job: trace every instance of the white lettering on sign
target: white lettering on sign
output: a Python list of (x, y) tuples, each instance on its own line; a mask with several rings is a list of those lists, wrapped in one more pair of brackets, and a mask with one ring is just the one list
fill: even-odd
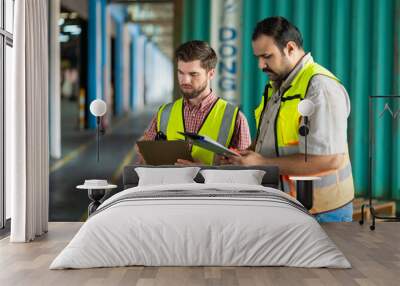
[(228, 27), (222, 27), (220, 30), (220, 36), (219, 38), (220, 42), (220, 46), (218, 50), (220, 56), (219, 69), (219, 89), (223, 92), (235, 92), (237, 88), (236, 82), (237, 78), (237, 51), (238, 49), (235, 43), (237, 36), (237, 32), (234, 28)]
[(218, 26), (218, 30), (215, 30), (214, 46), (218, 55), (219, 61), (217, 70), (216, 85), (218, 95), (232, 102), (239, 102), (240, 86), (240, 47), (241, 41), (240, 37), (241, 15), (242, 0), (226, 0), (219, 2), (221, 3), (218, 9), (218, 21), (214, 21)]

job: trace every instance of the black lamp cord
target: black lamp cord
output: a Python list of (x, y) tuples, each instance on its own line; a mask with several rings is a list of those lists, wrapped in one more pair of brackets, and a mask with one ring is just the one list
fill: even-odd
[(99, 142), (100, 138), (100, 118), (98, 115), (96, 118), (96, 125), (97, 133), (96, 131), (97, 151), (97, 162), (99, 162), (99, 150), (100, 146)]
[(308, 116), (305, 116), (304, 120), (305, 128), (305, 162), (307, 162), (307, 136), (309, 132), (308, 123)]
[(309, 124), (308, 117), (306, 116), (304, 116), (304, 125), (300, 126), (299, 131), (299, 133), (300, 135), (305, 137), (305, 162), (307, 162), (307, 136), (309, 132)]

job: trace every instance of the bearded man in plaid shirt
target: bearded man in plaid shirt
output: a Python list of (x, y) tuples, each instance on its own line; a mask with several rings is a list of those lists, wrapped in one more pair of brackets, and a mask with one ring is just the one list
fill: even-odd
[[(200, 41), (189, 41), (179, 46), (175, 52), (175, 56), (177, 63), (178, 82), (182, 98), (168, 104), (161, 106), (159, 110), (152, 119), (149, 126), (144, 133), (140, 140), (154, 140), (161, 135), (168, 140), (185, 139), (177, 132), (189, 132), (207, 136), (227, 147), (245, 151), (251, 145), (251, 138), (247, 121), (244, 115), (239, 111), (237, 107), (220, 98), (212, 91), (210, 83), (215, 74), (215, 69), (217, 62), (217, 57), (215, 52), (206, 42)], [(192, 152), (193, 162), (180, 159), (177, 160), (176, 164), (186, 165), (195, 164), (205, 164), (207, 165), (218, 164), (218, 157), (206, 150), (201, 148), (192, 146)], [(138, 151), (139, 163), (145, 163)]]

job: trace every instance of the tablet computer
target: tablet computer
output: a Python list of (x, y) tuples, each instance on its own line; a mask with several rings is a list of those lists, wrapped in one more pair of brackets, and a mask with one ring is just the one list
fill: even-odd
[(181, 159), (193, 161), (190, 152), (190, 148), (188, 142), (181, 140), (173, 140), (169, 141), (162, 140), (158, 141), (138, 141), (137, 144), (140, 152), (145, 160), (146, 164), (153, 165), (172, 165), (176, 163), (178, 159)]
[(208, 150), (222, 156), (241, 156), (236, 152), (234, 151), (229, 149), (217, 142), (210, 138), (206, 136), (199, 135), (195, 133), (183, 132), (177, 132), (183, 135), (193, 143), (193, 144)]

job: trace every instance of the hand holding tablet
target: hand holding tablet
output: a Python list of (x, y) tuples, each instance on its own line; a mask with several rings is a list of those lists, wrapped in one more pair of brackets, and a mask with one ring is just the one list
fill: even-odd
[(199, 135), (195, 133), (183, 132), (177, 132), (185, 136), (192, 144), (208, 150), (222, 156), (230, 157), (233, 156), (241, 156), (238, 152), (233, 149), (229, 149), (224, 146), (221, 144), (206, 136)]

